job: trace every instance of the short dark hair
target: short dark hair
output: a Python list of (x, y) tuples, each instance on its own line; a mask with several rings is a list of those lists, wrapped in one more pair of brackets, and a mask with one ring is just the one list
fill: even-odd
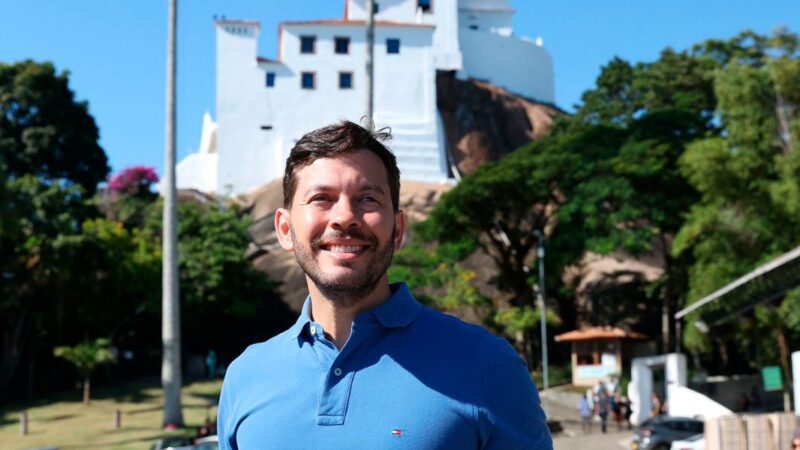
[(289, 208), (293, 199), (297, 184), (296, 172), (320, 158), (331, 158), (344, 153), (364, 149), (373, 153), (380, 158), (386, 170), (391, 199), (394, 211), (399, 211), (400, 173), (395, 156), (381, 141), (391, 140), (391, 132), (387, 129), (372, 131), (347, 120), (306, 133), (293, 147), (286, 161), (285, 171), (283, 179), (283, 202), (285, 208)]

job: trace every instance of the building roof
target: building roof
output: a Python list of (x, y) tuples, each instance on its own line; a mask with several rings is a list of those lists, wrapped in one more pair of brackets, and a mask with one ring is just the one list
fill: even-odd
[(746, 311), (765, 301), (778, 298), (790, 290), (800, 285), (800, 246), (770, 261), (676, 313), (673, 317), (680, 319), (697, 310), (702, 318), (708, 325), (719, 323)]
[(617, 327), (604, 326), (602, 327), (590, 327), (571, 331), (555, 336), (555, 342), (569, 342), (578, 341), (597, 340), (620, 339), (648, 339), (643, 334), (625, 330)]
[[(286, 25), (294, 26), (297, 25), (303, 26), (308, 25), (325, 25), (348, 26), (366, 26), (366, 20), (329, 19), (317, 19), (315, 20), (293, 21), (284, 21), (280, 23), (281, 26)], [(383, 20), (375, 20), (375, 26), (396, 27), (421, 28), (434, 28), (435, 26), (431, 24), (422, 24), (407, 22), (403, 22)]]

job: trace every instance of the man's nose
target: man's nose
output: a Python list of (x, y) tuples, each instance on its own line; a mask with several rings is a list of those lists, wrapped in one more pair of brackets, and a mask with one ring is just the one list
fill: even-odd
[(348, 229), (360, 226), (361, 222), (360, 215), (355, 204), (349, 199), (341, 196), (331, 209), (331, 226), (338, 229)]

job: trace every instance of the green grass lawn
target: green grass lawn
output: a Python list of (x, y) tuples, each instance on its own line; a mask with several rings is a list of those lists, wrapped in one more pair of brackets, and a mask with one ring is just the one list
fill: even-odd
[[(158, 381), (131, 383), (116, 387), (99, 388), (92, 392), (92, 404), (87, 407), (81, 403), (79, 391), (32, 404), (20, 404), (0, 407), (0, 449), (24, 449), (40, 447), (56, 447), (62, 449), (149, 449), (156, 438), (174, 435), (185, 435), (194, 436), (196, 428), (202, 425), (208, 414), (214, 419), (216, 412), (215, 406), (221, 387), (221, 380), (195, 382), (183, 388), (182, 397), (185, 429), (167, 433), (161, 429), (163, 397)], [(23, 409), (27, 409), (29, 420), (29, 434), (21, 437), (19, 419)], [(121, 429), (114, 429), (114, 413), (118, 409), (121, 413)]]

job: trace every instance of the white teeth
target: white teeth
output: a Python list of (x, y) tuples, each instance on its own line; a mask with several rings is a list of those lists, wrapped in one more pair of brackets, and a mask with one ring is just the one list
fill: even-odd
[(353, 253), (358, 251), (362, 248), (358, 246), (352, 246), (336, 245), (329, 247), (330, 251), (334, 252), (347, 253)]

